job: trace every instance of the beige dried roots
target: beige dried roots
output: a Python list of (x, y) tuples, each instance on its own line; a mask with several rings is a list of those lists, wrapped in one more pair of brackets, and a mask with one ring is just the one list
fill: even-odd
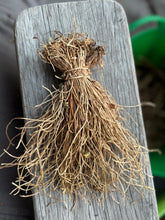
[[(14, 158), (13, 162), (2, 165), (5, 167), (17, 166), (18, 174), (18, 178), (14, 184), (16, 187), (12, 193), (16, 194), (23, 190), (25, 196), (31, 190), (36, 193), (49, 189), (50, 193), (57, 190), (61, 190), (65, 193), (71, 195), (80, 195), (84, 199), (87, 192), (91, 192), (92, 198), (96, 195), (102, 198), (108, 193), (112, 194), (113, 191), (120, 191), (124, 196), (130, 186), (139, 187), (144, 187), (144, 182), (145, 176), (143, 163), (145, 151), (139, 144), (137, 140), (123, 125), (123, 120), (119, 112), (119, 107), (113, 98), (108, 96), (106, 92), (99, 83), (90, 77), (91, 73), (90, 68), (98, 65), (102, 65), (102, 58), (105, 53), (103, 46), (97, 46), (95, 41), (89, 38), (84, 34), (77, 33), (64, 35), (56, 33), (55, 38), (46, 44), (42, 43), (43, 49), (39, 50), (39, 54), (43, 62), (51, 65), (55, 73), (55, 77), (59, 78), (61, 82), (58, 89), (53, 87), (53, 91), (47, 90), (49, 94), (41, 104), (35, 108), (41, 110), (41, 115), (37, 118), (26, 119), (26, 122), (21, 131), (18, 147), (24, 145), (24, 154)], [(27, 135), (27, 142), (24, 142), (23, 136)], [(57, 68), (60, 73), (56, 74)]]

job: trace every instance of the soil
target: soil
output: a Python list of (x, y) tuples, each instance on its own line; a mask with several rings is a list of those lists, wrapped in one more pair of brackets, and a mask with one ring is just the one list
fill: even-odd
[[(143, 115), (147, 138), (149, 148), (155, 148), (160, 147), (164, 145), (165, 147), (165, 68), (161, 69), (155, 66), (147, 60), (143, 60), (138, 64), (136, 64), (137, 74), (140, 96), (142, 104), (145, 103), (142, 106)], [(147, 102), (152, 102), (152, 104), (148, 105), (147, 106)]]

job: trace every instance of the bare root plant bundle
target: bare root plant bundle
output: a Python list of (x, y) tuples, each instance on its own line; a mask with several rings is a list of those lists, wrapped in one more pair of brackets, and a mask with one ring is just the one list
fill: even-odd
[[(53, 92), (46, 88), (49, 94), (40, 105), (36, 106), (35, 109), (40, 109), (41, 115), (37, 118), (28, 118), (21, 130), (20, 136), (17, 148), (21, 145), (24, 147), (24, 152), (20, 157), (15, 157), (11, 163), (2, 164), (2, 167), (6, 167), (17, 166), (18, 174), (18, 179), (13, 183), (16, 187), (12, 193), (16, 194), (24, 190), (24, 196), (29, 196), (28, 192), (32, 190), (32, 195), (48, 189), (50, 193), (57, 190), (61, 190), (70, 196), (79, 195), (84, 199), (88, 191), (94, 197), (104, 198), (109, 193), (113, 198), (113, 192), (118, 191), (125, 195), (129, 187), (132, 186), (136, 189), (145, 187), (145, 168), (144, 161), (147, 150), (140, 145), (132, 133), (124, 127), (124, 120), (121, 115), (119, 107), (113, 98), (108, 96), (104, 88), (96, 81), (91, 78), (91, 68), (97, 65), (102, 65), (102, 58), (105, 53), (104, 46), (97, 46), (95, 41), (91, 39), (86, 35), (81, 33), (63, 34), (56, 33), (55, 38), (46, 44), (42, 43), (43, 48), (39, 52), (42, 61), (51, 65), (55, 73), (55, 77), (61, 80), (61, 82), (58, 89), (53, 86)], [(23, 141), (26, 133), (27, 141)], [(9, 148), (12, 144), (12, 140), (10, 140)], [(56, 74), (57, 68), (60, 73)]]

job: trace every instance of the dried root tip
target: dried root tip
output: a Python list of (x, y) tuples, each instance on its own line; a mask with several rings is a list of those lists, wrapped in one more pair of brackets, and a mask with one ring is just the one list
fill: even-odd
[[(99, 193), (103, 199), (107, 192), (111, 194), (113, 199), (113, 191), (119, 191), (124, 196), (130, 186), (139, 187), (144, 187), (145, 171), (144, 161), (146, 150), (140, 146), (137, 140), (128, 130), (124, 128), (118, 106), (113, 98), (109, 97), (100, 84), (89, 77), (90, 73), (89, 68), (101, 63), (102, 57), (105, 53), (103, 46), (96, 46), (95, 41), (80, 33), (65, 35), (58, 35), (52, 40), (48, 44), (44, 44), (44, 49), (39, 51), (39, 55), (43, 61), (50, 64), (55, 71), (57, 67), (61, 72), (60, 78), (65, 79), (60, 88), (53, 91), (48, 90), (49, 94), (37, 109), (40, 108), (42, 113), (38, 118), (32, 119), (28, 119), (21, 131), (21, 136), (18, 144), (22, 144), (25, 148), (24, 154), (14, 160), (11, 165), (18, 165), (18, 178), (15, 184), (17, 192), (24, 191), (26, 195), (31, 189), (35, 193), (46, 190), (49, 187), (50, 192), (60, 189), (65, 193), (72, 195), (79, 195), (83, 198), (86, 198), (86, 192), (91, 192), (92, 198)], [(25, 134), (28, 134), (28, 140), (25, 144), (23, 138)], [(5, 166), (10, 166), (10, 163)]]
[(48, 44), (43, 44), (44, 50), (39, 50), (39, 54), (42, 60), (43, 61), (52, 65), (54, 71), (57, 69), (61, 71), (61, 73), (60, 77), (63, 79), (68, 79), (68, 75), (69, 73), (71, 77), (77, 77), (79, 73), (81, 75), (86, 71), (82, 71), (93, 67), (97, 65), (102, 65), (101, 59), (105, 53), (104, 47), (102, 46), (96, 46), (96, 42), (93, 40), (82, 34), (78, 33), (71, 34), (67, 35), (63, 35), (58, 32), (55, 36), (55, 39), (52, 39), (51, 42), (47, 43)]

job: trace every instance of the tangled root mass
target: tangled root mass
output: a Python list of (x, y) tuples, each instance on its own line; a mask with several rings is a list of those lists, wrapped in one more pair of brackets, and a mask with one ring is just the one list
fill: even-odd
[[(95, 41), (84, 34), (78, 33), (64, 35), (56, 33), (55, 38), (46, 44), (42, 43), (43, 49), (39, 50), (39, 55), (42, 61), (51, 65), (56, 75), (61, 81), (59, 88), (52, 91), (48, 90), (49, 94), (37, 108), (41, 109), (41, 115), (37, 118), (26, 119), (25, 125), (21, 129), (20, 138), (17, 147), (24, 145), (24, 153), (20, 156), (15, 158), (11, 163), (5, 164), (1, 167), (6, 167), (17, 166), (18, 174), (18, 178), (14, 184), (16, 187), (13, 191), (14, 195), (24, 190), (24, 197), (31, 190), (36, 193), (44, 191), (48, 188), (50, 192), (61, 189), (64, 193), (71, 195), (80, 193), (82, 197), (85, 197), (87, 191), (94, 195), (98, 193), (102, 196), (108, 193), (112, 194), (113, 191), (119, 191), (124, 195), (130, 186), (139, 187), (144, 187), (144, 167), (143, 163), (144, 155), (144, 150), (139, 144), (137, 140), (123, 125), (118, 105), (113, 98), (108, 96), (106, 92), (99, 83), (90, 77), (91, 73), (90, 68), (98, 65), (102, 66), (102, 58), (105, 53), (103, 46), (97, 46)], [(25, 143), (23, 138), (27, 134), (27, 140)], [(57, 68), (61, 74), (56, 74)]]

